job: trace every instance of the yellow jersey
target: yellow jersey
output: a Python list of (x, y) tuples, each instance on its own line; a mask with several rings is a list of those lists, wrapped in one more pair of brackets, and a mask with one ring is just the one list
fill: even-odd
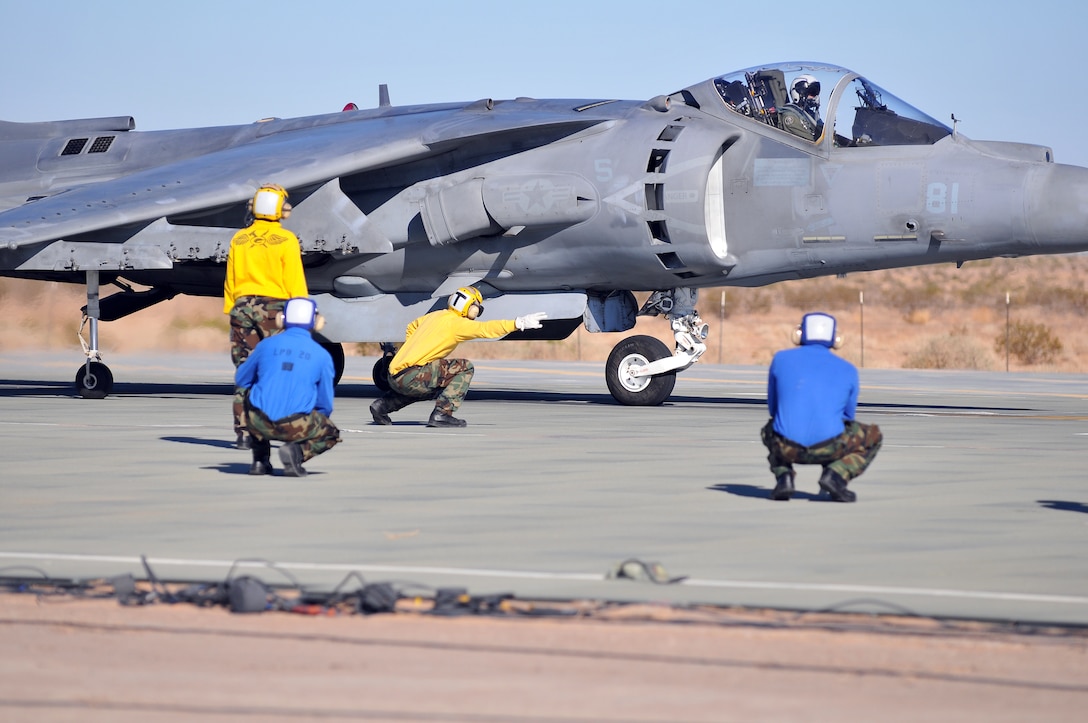
[(230, 312), (238, 298), (246, 296), (261, 296), (283, 299), (309, 296), (308, 289), (302, 265), (300, 243), (294, 234), (277, 222), (257, 219), (248, 227), (237, 232), (232, 239), (227, 261), (226, 278), (224, 288), (224, 314)]
[(499, 338), (516, 330), (515, 320), (496, 320), (484, 322), (467, 319), (448, 309), (440, 309), (413, 320), (406, 328), (406, 340), (390, 363), (389, 374), (394, 375), (409, 367), (420, 366), (446, 357), (463, 341), (488, 338)]

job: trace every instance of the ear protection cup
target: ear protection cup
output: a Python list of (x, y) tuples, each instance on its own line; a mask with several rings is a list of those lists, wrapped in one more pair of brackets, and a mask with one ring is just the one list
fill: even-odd
[(479, 290), (471, 286), (458, 288), (448, 299), (448, 308), (466, 319), (469, 315), (469, 310), (473, 305), (478, 306), (477, 317), (483, 313), (483, 298)]
[[(320, 332), (324, 327), (326, 322), (325, 317), (319, 313), (315, 313), (314, 320), (313, 331)], [(283, 329), (285, 324), (285, 315), (282, 311), (276, 313), (275, 320), (276, 328)]]

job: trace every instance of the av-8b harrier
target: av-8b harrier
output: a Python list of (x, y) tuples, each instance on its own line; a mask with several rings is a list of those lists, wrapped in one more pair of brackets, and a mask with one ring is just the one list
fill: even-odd
[[(378, 107), (292, 119), (269, 119), (241, 126), (137, 133), (131, 117), (28, 123), (0, 122), (0, 275), (86, 284), (89, 343), (75, 382), (83, 396), (104, 397), (113, 380), (98, 351), (98, 325), (180, 294), (219, 296), (231, 236), (246, 223), (246, 203), (264, 181), (288, 187), (294, 211), (287, 225), (301, 238), (308, 285), (327, 321), (321, 337), (343, 370), (343, 342), (375, 341), (392, 350), (410, 320), (440, 305), (455, 288), (472, 284), (484, 291), (489, 316), (508, 318), (543, 309), (549, 317), (542, 330), (511, 334), (508, 338), (563, 339), (583, 323), (592, 332), (628, 332), (639, 314), (664, 316), (676, 335), (673, 349), (651, 336), (634, 335), (617, 344), (606, 363), (606, 382), (615, 400), (628, 405), (658, 405), (671, 395), (677, 373), (690, 367), (706, 349), (707, 328), (696, 311), (697, 288), (720, 286), (759, 286), (785, 280), (903, 266), (1088, 250), (1088, 169), (1055, 163), (1050, 149), (1034, 145), (970, 140), (855, 73), (832, 65), (792, 62), (752, 68), (711, 79), (647, 101), (514, 99), (393, 107), (383, 86)], [(384, 388), (384, 357), (375, 364), (375, 382)], [(103, 283), (116, 285), (122, 291), (100, 300)], [(652, 292), (640, 307), (633, 292)]]

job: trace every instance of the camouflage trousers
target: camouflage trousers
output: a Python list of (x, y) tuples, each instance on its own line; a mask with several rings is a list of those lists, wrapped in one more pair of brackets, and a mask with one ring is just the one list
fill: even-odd
[(862, 424), (855, 421), (846, 422), (844, 432), (838, 436), (807, 447), (799, 445), (774, 431), (772, 418), (763, 428), (761, 434), (763, 443), (769, 451), (768, 460), (772, 474), (777, 477), (793, 470), (793, 464), (818, 464), (835, 472), (844, 480), (848, 481), (862, 474), (874, 459), (882, 444), (882, 434), (878, 426)]
[(340, 442), (340, 431), (324, 413), (315, 410), (307, 414), (296, 414), (280, 420), (270, 420), (264, 412), (257, 408), (247, 404), (247, 414), (250, 434), (259, 440), (291, 442), (297, 443), (302, 453), (303, 462), (327, 451)]
[(388, 378), (390, 389), (398, 408), (421, 399), (435, 399), (435, 409), (451, 416), (461, 405), (469, 389), (474, 373), (474, 366), (470, 360), (444, 358), (420, 366), (410, 367)]
[[(246, 296), (238, 298), (229, 315), (230, 328), (231, 357), (235, 368), (241, 365), (261, 340), (280, 331), (276, 324), (276, 315), (284, 309), (285, 300), (260, 296)], [(244, 391), (236, 388), (233, 399), (234, 429), (236, 434), (246, 429)]]

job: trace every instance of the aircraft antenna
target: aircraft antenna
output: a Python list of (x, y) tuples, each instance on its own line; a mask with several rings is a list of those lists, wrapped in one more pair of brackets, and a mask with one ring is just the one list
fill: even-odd
[(952, 112), (951, 118), (953, 125), (953, 130), (952, 134), (953, 138), (957, 138), (957, 132), (958, 120)]
[(390, 107), (391, 105), (387, 84), (379, 84), (379, 107)]

